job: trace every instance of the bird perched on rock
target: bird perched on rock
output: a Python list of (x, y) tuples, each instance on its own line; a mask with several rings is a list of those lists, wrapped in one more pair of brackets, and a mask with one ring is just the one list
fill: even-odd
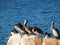
[(11, 30), (11, 36), (16, 34), (19, 33), (17, 30)]
[(43, 31), (37, 27), (34, 27), (32, 30), (33, 33), (37, 35), (42, 34), (43, 34)]
[(59, 30), (58, 29), (54, 27), (54, 21), (52, 21), (51, 28), (52, 31), (54, 36), (57, 38), (59, 38), (60, 37), (59, 32)]
[(25, 30), (24, 26), (20, 23), (16, 24), (14, 25), (16, 26), (14, 26), (16, 30), (20, 31), (20, 33), (26, 33), (27, 34), (29, 32), (25, 31)]
[(45, 34), (45, 38), (50, 38), (51, 36), (51, 34), (46, 32)]
[(28, 20), (25, 19), (24, 22), (24, 26), (25, 30), (29, 33), (27, 34), (32, 34), (32, 27), (27, 26)]
[(31, 27), (27, 26), (28, 20), (24, 20), (24, 22), (25, 30), (30, 34), (35, 34), (36, 35), (43, 34), (43, 31), (37, 27)]

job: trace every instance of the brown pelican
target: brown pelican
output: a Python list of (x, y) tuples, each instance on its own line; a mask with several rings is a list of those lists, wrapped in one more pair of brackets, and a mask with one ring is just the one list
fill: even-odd
[(53, 35), (57, 38), (59, 38), (59, 33), (58, 28), (57, 30), (54, 26), (54, 21), (52, 21), (51, 29), (53, 33)]
[(45, 38), (44, 36), (42, 45), (47, 45), (45, 44), (49, 45), (51, 44), (46, 42), (46, 41), (52, 39), (49, 37), (51, 37), (50, 33), (45, 32)]
[(24, 20), (24, 27), (26, 31), (30, 34), (32, 34), (32, 27), (27, 26), (28, 20)]
[(17, 30), (11, 30), (11, 36), (16, 34), (19, 33)]
[(39, 34), (43, 34), (43, 31), (37, 27), (31, 27), (27, 26), (28, 21), (26, 20), (24, 20), (24, 22), (25, 30), (30, 34), (34, 34), (38, 35)]
[(43, 34), (43, 31), (37, 27), (34, 27), (32, 30), (33, 33), (37, 35), (42, 34)]
[(50, 38), (51, 36), (51, 34), (46, 32), (45, 34), (45, 38)]
[(29, 32), (25, 31), (25, 30), (24, 26), (20, 23), (16, 24), (14, 25), (16, 26), (14, 26), (16, 30), (20, 31), (20, 33), (26, 33), (27, 34)]

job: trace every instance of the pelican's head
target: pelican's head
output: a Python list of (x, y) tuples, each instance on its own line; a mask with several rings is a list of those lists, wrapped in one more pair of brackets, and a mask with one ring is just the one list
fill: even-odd
[(54, 21), (52, 19), (50, 30), (54, 28)]
[(16, 35), (14, 34), (20, 33), (16, 30), (11, 30), (11, 35)]
[(46, 32), (45, 35), (45, 37), (51, 37), (51, 34)]
[(23, 29), (23, 25), (20, 24), (22, 23), (19, 23), (14, 25), (15, 29), (20, 31), (21, 29), (22, 27)]
[(25, 19), (24, 21), (24, 25), (26, 25), (28, 22), (29, 21)]
[(14, 25), (15, 29), (20, 28), (20, 23)]
[(52, 24), (54, 24), (54, 21), (52, 21)]

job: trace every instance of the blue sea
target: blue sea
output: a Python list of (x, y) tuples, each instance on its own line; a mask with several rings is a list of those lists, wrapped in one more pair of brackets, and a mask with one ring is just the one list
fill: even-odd
[(0, 45), (6, 45), (8, 38), (6, 38), (10, 36), (10, 32), (13, 28), (14, 30), (14, 24), (21, 22), (19, 23), (23, 24), (24, 19), (27, 19), (29, 23), (28, 22), (28, 26), (34, 27), (38, 27), (44, 32), (52, 33), (51, 34), (53, 38), (53, 36), (52, 31), (50, 29), (51, 23), (53, 19), (55, 23), (55, 27), (58, 29), (59, 29), (60, 32), (60, 0), (0, 0)]

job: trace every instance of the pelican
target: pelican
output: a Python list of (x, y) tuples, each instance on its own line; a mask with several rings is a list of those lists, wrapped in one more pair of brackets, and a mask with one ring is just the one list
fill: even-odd
[(51, 29), (53, 33), (53, 35), (57, 38), (59, 38), (59, 33), (58, 28), (57, 30), (54, 26), (54, 21), (52, 21)]
[(16, 34), (19, 33), (17, 30), (11, 30), (11, 36)]
[(32, 30), (33, 33), (37, 35), (42, 34), (43, 34), (43, 31), (37, 27), (34, 27)]
[(49, 37), (51, 37), (50, 33), (45, 32), (45, 38), (44, 36), (42, 45), (46, 45), (46, 43), (48, 44), (47, 45), (51, 44), (50, 43), (45, 42), (49, 39), (52, 39)]
[(45, 34), (45, 38), (50, 38), (51, 36), (51, 34), (46, 32)]
[(25, 19), (24, 22), (24, 26), (25, 30), (29, 33), (27, 34), (32, 34), (32, 27), (27, 26), (28, 20)]
[(15, 24), (15, 26), (14, 26), (16, 30), (20, 31), (20, 33), (26, 33), (27, 34), (29, 32), (25, 31), (25, 29), (21, 23), (17, 23), (19, 24)]
[(33, 34), (38, 35), (39, 34), (43, 34), (43, 31), (37, 27), (31, 27), (27, 26), (28, 21), (26, 20), (24, 20), (24, 23), (25, 29), (29, 34)]

